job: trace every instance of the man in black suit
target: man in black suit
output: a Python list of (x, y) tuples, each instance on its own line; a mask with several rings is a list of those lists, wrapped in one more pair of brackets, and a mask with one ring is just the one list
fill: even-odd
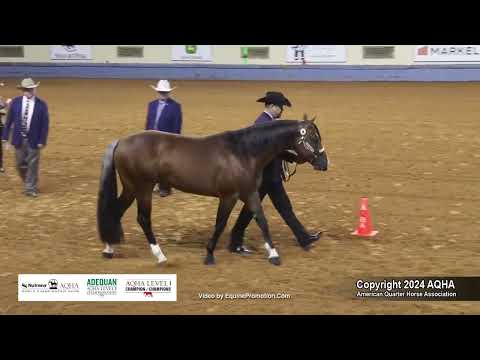
[[(299, 244), (303, 249), (308, 250), (311, 246), (311, 244), (320, 238), (320, 232), (309, 234), (297, 218), (293, 210), (291, 203), (283, 185), (282, 168), (282, 160), (293, 162), (294, 158), (289, 157), (285, 153), (281, 157), (275, 159), (264, 168), (263, 176), (261, 185), (259, 189), (259, 194), (261, 201), (268, 194), (273, 204), (283, 219), (293, 232)], [(256, 120), (254, 124), (259, 124), (272, 121), (279, 119), (283, 111), (283, 105), (291, 107), (290, 101), (280, 92), (267, 92), (266, 96), (256, 101), (265, 103), (265, 109)], [(243, 245), (243, 237), (246, 229), (254, 215), (244, 205), (231, 233), (231, 242), (229, 246), (229, 250), (234, 253), (245, 254), (252, 252)]]

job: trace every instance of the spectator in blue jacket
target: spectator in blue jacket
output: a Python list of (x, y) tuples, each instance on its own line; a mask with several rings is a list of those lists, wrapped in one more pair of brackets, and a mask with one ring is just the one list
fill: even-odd
[[(145, 130), (153, 130), (167, 132), (177, 134), (181, 134), (182, 126), (182, 114), (181, 105), (170, 97), (170, 94), (173, 89), (168, 80), (159, 80), (156, 86), (150, 85), (159, 94), (159, 98), (150, 102), (148, 108)], [(164, 197), (171, 194), (171, 188), (162, 188), (157, 184), (155, 187), (154, 191), (159, 191), (160, 196)]]

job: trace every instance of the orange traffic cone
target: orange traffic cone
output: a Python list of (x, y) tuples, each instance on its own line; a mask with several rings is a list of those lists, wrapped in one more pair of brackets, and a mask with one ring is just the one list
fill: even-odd
[(359, 224), (356, 230), (350, 234), (365, 237), (372, 237), (379, 233), (373, 229), (370, 213), (368, 207), (368, 198), (361, 198), (360, 209), (360, 213)]

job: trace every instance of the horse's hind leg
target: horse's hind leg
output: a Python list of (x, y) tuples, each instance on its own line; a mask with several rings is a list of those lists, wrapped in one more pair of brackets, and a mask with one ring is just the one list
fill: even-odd
[[(125, 212), (131, 205), (135, 197), (130, 191), (124, 188), (121, 195), (118, 199), (118, 204), (116, 210), (116, 217), (118, 229), (117, 230), (120, 235), (123, 241), (123, 231), (121, 223), (121, 219)], [(113, 246), (107, 243), (105, 248), (102, 253), (103, 256), (107, 258), (112, 258), (114, 251)]]
[(137, 220), (142, 228), (151, 248), (152, 254), (158, 259), (158, 263), (165, 262), (167, 259), (163, 253), (154, 236), (151, 224), (152, 195), (153, 184), (152, 186), (148, 188), (148, 191), (144, 191), (136, 196), (137, 200), (138, 211)]
[(265, 249), (267, 250), (269, 262), (275, 265), (280, 265), (281, 263), (280, 257), (277, 252), (273, 245), (270, 234), (269, 229), (268, 223), (264, 214), (260, 199), (258, 192), (253, 192), (255, 193), (250, 194), (246, 200), (246, 204), (250, 209), (253, 213), (256, 221), (262, 232), (265, 242)]
[(218, 207), (215, 228), (214, 233), (208, 243), (207, 248), (207, 254), (204, 263), (207, 265), (211, 265), (215, 263), (214, 252), (218, 240), (222, 233), (227, 223), (229, 217), (237, 201), (237, 196), (229, 196), (231, 197), (220, 198), (220, 202)]

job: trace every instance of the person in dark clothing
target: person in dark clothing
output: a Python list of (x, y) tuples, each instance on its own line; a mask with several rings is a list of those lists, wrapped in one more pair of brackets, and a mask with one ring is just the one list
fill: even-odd
[[(259, 194), (261, 201), (268, 194), (274, 206), (294, 234), (300, 246), (306, 250), (310, 248), (312, 243), (320, 238), (320, 231), (313, 234), (308, 233), (307, 231), (297, 218), (294, 212), (290, 201), (283, 184), (283, 174), (282, 161), (295, 162), (295, 156), (287, 152), (275, 159), (264, 168), (262, 182), (259, 188)], [(267, 92), (266, 96), (256, 101), (265, 103), (265, 109), (256, 120), (254, 124), (259, 124), (272, 121), (279, 119), (283, 111), (283, 106), (292, 107), (290, 102), (281, 92)], [(229, 250), (234, 253), (245, 254), (252, 252), (242, 244), (245, 231), (254, 215), (244, 205), (231, 233), (231, 241), (229, 246)]]
[[(0, 135), (2, 134), (4, 125), (4, 118), (6, 114), (6, 109), (7, 105), (5, 101), (0, 96)], [(4, 172), (3, 163), (3, 147), (0, 143), (0, 173), (2, 173)]]
[[(11, 101), (11, 99), (4, 100), (0, 95), (0, 138), (4, 127), (5, 119), (7, 112), (7, 108), (9, 104)], [(3, 147), (1, 143), (0, 145), (0, 173), (6, 172), (5, 171), (3, 167)], [(0, 82), (0, 87), (4, 86), (4, 82)]]

